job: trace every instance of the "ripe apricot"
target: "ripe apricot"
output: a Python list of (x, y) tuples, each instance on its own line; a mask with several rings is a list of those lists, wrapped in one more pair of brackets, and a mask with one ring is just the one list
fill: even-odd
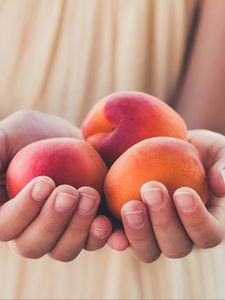
[(158, 181), (164, 184), (172, 197), (175, 190), (181, 187), (189, 187), (195, 190), (199, 195), (204, 203), (206, 203), (208, 195), (207, 181), (204, 169), (199, 158), (198, 153), (195, 147), (186, 141), (179, 139), (168, 137), (156, 137), (144, 140), (136, 144), (123, 153), (111, 167), (106, 177), (104, 188), (107, 205), (113, 215), (120, 219), (120, 211), (123, 205), (130, 200), (141, 200), (140, 190), (142, 185), (149, 181)]
[(8, 168), (6, 175), (6, 181), (8, 193), (10, 198), (16, 196), (29, 181), (38, 176), (47, 176), (53, 179), (56, 185), (67, 184), (77, 188), (84, 186), (90, 186), (96, 189), (101, 195), (103, 191), (104, 180), (107, 173), (107, 168), (100, 156), (90, 144), (82, 140), (71, 138), (52, 138), (50, 139), (42, 140), (28, 145), (19, 151), (12, 160)]
[(84, 138), (98, 151), (108, 166), (111, 166), (114, 161), (125, 151), (132, 146), (144, 139), (159, 136), (168, 136), (187, 140), (187, 129), (184, 121), (174, 110), (165, 103), (158, 99), (145, 93), (132, 91), (127, 91), (125, 92), (113, 93), (100, 101), (90, 110), (81, 127)]

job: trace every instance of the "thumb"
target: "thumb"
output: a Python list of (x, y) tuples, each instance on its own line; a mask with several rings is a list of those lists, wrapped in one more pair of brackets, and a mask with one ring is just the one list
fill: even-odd
[(9, 163), (15, 154), (21, 149), (27, 145), (36, 141), (48, 138), (63, 137), (71, 137), (75, 138), (82, 139), (82, 136), (79, 129), (67, 121), (59, 117), (52, 115), (48, 115), (37, 111), (27, 110), (20, 110), (4, 119), (0, 123), (0, 157), (1, 167), (0, 172), (5, 171)]
[(212, 131), (206, 130), (190, 130), (189, 133), (189, 142), (193, 144), (197, 149), (201, 159), (205, 167), (206, 167), (209, 186), (213, 194), (218, 197), (225, 197), (225, 137), (221, 134)]
[(208, 175), (208, 180), (210, 188), (214, 195), (218, 197), (224, 197), (225, 195), (225, 148), (224, 151), (221, 152), (217, 161), (209, 170)]

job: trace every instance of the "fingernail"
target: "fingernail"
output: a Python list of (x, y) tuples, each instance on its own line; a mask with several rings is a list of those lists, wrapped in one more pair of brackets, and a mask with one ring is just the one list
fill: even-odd
[(80, 193), (80, 201), (78, 209), (78, 212), (83, 215), (89, 214), (93, 209), (96, 203), (96, 197), (85, 193)]
[(52, 183), (50, 181), (40, 180), (36, 182), (35, 181), (34, 187), (33, 187), (31, 195), (34, 200), (38, 201), (42, 201), (48, 197), (51, 192), (52, 191), (54, 187)]
[(225, 185), (225, 169), (222, 170), (222, 175), (224, 182)]
[(188, 192), (178, 192), (180, 193), (176, 193), (174, 196), (175, 201), (179, 208), (184, 212), (192, 212), (194, 210), (195, 206), (195, 200), (193, 196)]
[(69, 194), (61, 192), (57, 194), (54, 205), (54, 209), (58, 212), (61, 213), (65, 213), (71, 210), (78, 202), (78, 197), (77, 197), (74, 195)]
[(153, 188), (144, 189), (142, 192), (143, 196), (143, 200), (151, 209), (156, 210), (160, 209), (164, 201), (163, 200), (163, 193), (161, 189), (157, 187), (151, 187)]
[(97, 237), (98, 238), (104, 238), (106, 235), (108, 231), (108, 229), (106, 228), (102, 228), (96, 227), (92, 229), (92, 231), (93, 235)]
[(139, 226), (143, 225), (144, 221), (144, 215), (143, 211), (132, 211), (128, 212), (124, 212), (123, 215), (125, 215), (126, 219), (130, 226), (131, 225), (133, 227), (141, 227)]

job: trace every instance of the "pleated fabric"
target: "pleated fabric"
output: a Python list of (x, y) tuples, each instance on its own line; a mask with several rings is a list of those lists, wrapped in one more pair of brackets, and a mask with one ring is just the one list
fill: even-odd
[(84, 116), (93, 104), (109, 93), (121, 90), (139, 90), (150, 93), (167, 102), (175, 87), (180, 71), (185, 51), (186, 44), (196, 2), (192, 0), (76, 0), (69, 1), (53, 0), (2, 0), (0, 4), (0, 109), (1, 117), (21, 108), (32, 108), (60, 115), (79, 125)]

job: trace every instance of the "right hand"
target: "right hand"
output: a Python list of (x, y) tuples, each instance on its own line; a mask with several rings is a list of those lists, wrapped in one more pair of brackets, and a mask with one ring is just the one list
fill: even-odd
[(100, 201), (100, 197), (97, 191), (90, 187), (82, 187), (77, 190), (73, 187), (68, 185), (63, 185), (56, 187), (54, 183), (50, 178), (43, 176), (35, 178), (13, 199), (8, 199), (5, 181), (5, 173), (8, 165), (15, 154), (23, 147), (33, 142), (43, 139), (57, 137), (67, 137), (82, 138), (80, 131), (67, 121), (58, 117), (48, 115), (38, 112), (28, 110), (15, 113), (0, 122), (0, 170), (1, 174), (0, 187), (0, 241), (10, 241), (11, 246), (22, 256), (32, 258), (38, 258), (47, 253), (54, 259), (62, 261), (69, 261), (75, 258), (83, 248), (90, 250), (96, 250), (104, 246), (112, 230), (112, 225), (108, 218), (102, 215), (96, 216)]
[(179, 258), (187, 256), (191, 251), (197, 248), (206, 249), (215, 247), (224, 241), (225, 233), (225, 137), (215, 132), (207, 130), (192, 130), (188, 132), (189, 141), (197, 150), (203, 166), (207, 174), (207, 179), (209, 186), (209, 197), (206, 207), (196, 191), (188, 187), (179, 187), (171, 198), (165, 185), (160, 182), (146, 182), (141, 189), (142, 201), (132, 199), (123, 206), (121, 210), (124, 230), (118, 237), (118, 232), (114, 231), (109, 238), (108, 243), (112, 248), (117, 249), (118, 240), (124, 240), (128, 239), (132, 253), (139, 261), (150, 263), (156, 260), (162, 253), (169, 258)]

